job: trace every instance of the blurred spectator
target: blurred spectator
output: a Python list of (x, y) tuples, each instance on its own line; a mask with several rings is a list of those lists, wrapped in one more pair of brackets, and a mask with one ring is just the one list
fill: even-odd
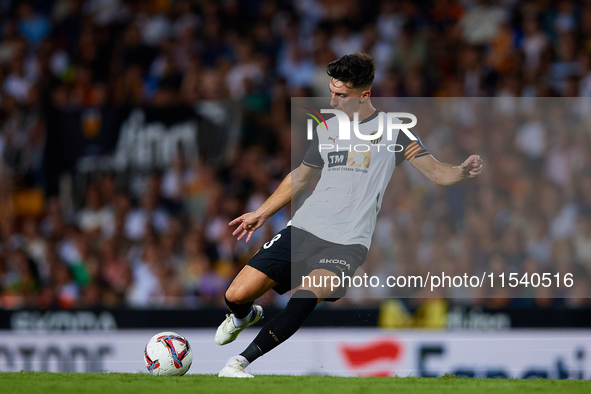
[(101, 231), (104, 233), (113, 232), (110, 228), (114, 220), (112, 211), (102, 205), (98, 188), (94, 184), (88, 187), (86, 194), (86, 202), (83, 208), (78, 213), (78, 225), (80, 229), (88, 233), (100, 233)]
[(10, 63), (10, 70), (4, 82), (4, 92), (9, 96), (15, 99), (19, 104), (26, 104), (29, 99), (29, 93), (35, 81), (33, 80), (31, 76), (27, 76), (25, 72), (25, 66), (24, 59), (20, 56), (15, 56)]
[(545, 218), (540, 217), (535, 220), (533, 230), (531, 235), (527, 243), (527, 252), (528, 256), (537, 260), (542, 266), (546, 266), (549, 264), (551, 257), (551, 253), (553, 246), (553, 241), (548, 232), (547, 224)]
[(23, 37), (35, 48), (41, 41), (44, 38), (50, 33), (51, 27), (50, 23), (44, 16), (37, 14), (31, 4), (27, 2), (21, 2), (17, 8), (17, 14), (19, 18), (18, 30)]
[(578, 224), (577, 231), (575, 235), (573, 240), (575, 251), (575, 255), (577, 263), (582, 264), (588, 271), (591, 267), (591, 216), (581, 216), (578, 220)]
[(129, 212), (125, 222), (125, 234), (128, 239), (138, 241), (142, 239), (148, 227), (154, 228), (160, 235), (162, 233), (167, 229), (169, 220), (168, 213), (162, 208), (158, 206), (158, 196), (150, 191), (148, 191), (142, 195), (139, 207)]
[(127, 293), (127, 300), (130, 306), (140, 307), (144, 307), (152, 305), (162, 305), (163, 301), (163, 287), (166, 268), (161, 258), (161, 254), (157, 244), (145, 243), (141, 257), (132, 262), (133, 282)]

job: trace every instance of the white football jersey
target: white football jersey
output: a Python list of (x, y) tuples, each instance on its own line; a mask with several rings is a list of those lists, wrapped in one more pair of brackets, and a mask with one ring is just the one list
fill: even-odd
[(315, 168), (321, 168), (321, 176), (316, 188), (294, 215), (290, 224), (327, 241), (342, 244), (361, 244), (369, 249), (376, 222), (377, 215), (380, 210), (384, 192), (391, 178), (394, 169), (404, 161), (429, 154), (418, 139), (412, 141), (402, 130), (393, 130), (391, 140), (387, 140), (386, 126), (386, 116), (384, 112), (375, 111), (373, 115), (359, 123), (359, 132), (364, 135), (376, 134), (379, 126), (378, 115), (382, 117), (384, 128), (381, 138), (369, 142), (358, 138), (353, 131), (353, 122), (351, 122), (351, 139), (347, 141), (338, 141), (338, 121), (336, 116), (326, 120), (327, 128), (316, 127), (313, 140), (303, 160), (303, 164)]

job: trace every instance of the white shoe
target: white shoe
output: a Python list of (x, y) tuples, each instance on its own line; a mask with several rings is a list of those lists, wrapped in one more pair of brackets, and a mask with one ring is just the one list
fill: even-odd
[(243, 362), (238, 359), (234, 359), (229, 362), (218, 374), (219, 377), (236, 378), (254, 378), (254, 375), (249, 373), (244, 370)]
[(253, 305), (254, 312), (251, 321), (245, 325), (240, 327), (236, 327), (234, 323), (233, 318), (234, 314), (226, 315), (226, 319), (221, 323), (216, 332), (215, 337), (215, 342), (219, 345), (224, 345), (232, 342), (236, 339), (240, 332), (258, 322), (263, 316), (263, 308), (258, 305)]

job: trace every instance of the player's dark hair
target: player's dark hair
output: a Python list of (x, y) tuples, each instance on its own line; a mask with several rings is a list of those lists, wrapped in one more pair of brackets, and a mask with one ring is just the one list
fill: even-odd
[(351, 88), (355, 89), (360, 88), (370, 87), (373, 83), (375, 72), (375, 63), (372, 57), (365, 53), (354, 53), (356, 54), (346, 55), (328, 64), (326, 71), (329, 76), (346, 84), (349, 84)]

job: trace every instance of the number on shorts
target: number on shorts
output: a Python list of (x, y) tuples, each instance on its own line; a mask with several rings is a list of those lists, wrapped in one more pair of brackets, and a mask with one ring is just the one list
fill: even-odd
[(271, 247), (275, 241), (279, 240), (281, 236), (281, 234), (278, 234), (272, 238), (272, 240), (264, 244), (263, 247), (265, 249), (267, 249)]

